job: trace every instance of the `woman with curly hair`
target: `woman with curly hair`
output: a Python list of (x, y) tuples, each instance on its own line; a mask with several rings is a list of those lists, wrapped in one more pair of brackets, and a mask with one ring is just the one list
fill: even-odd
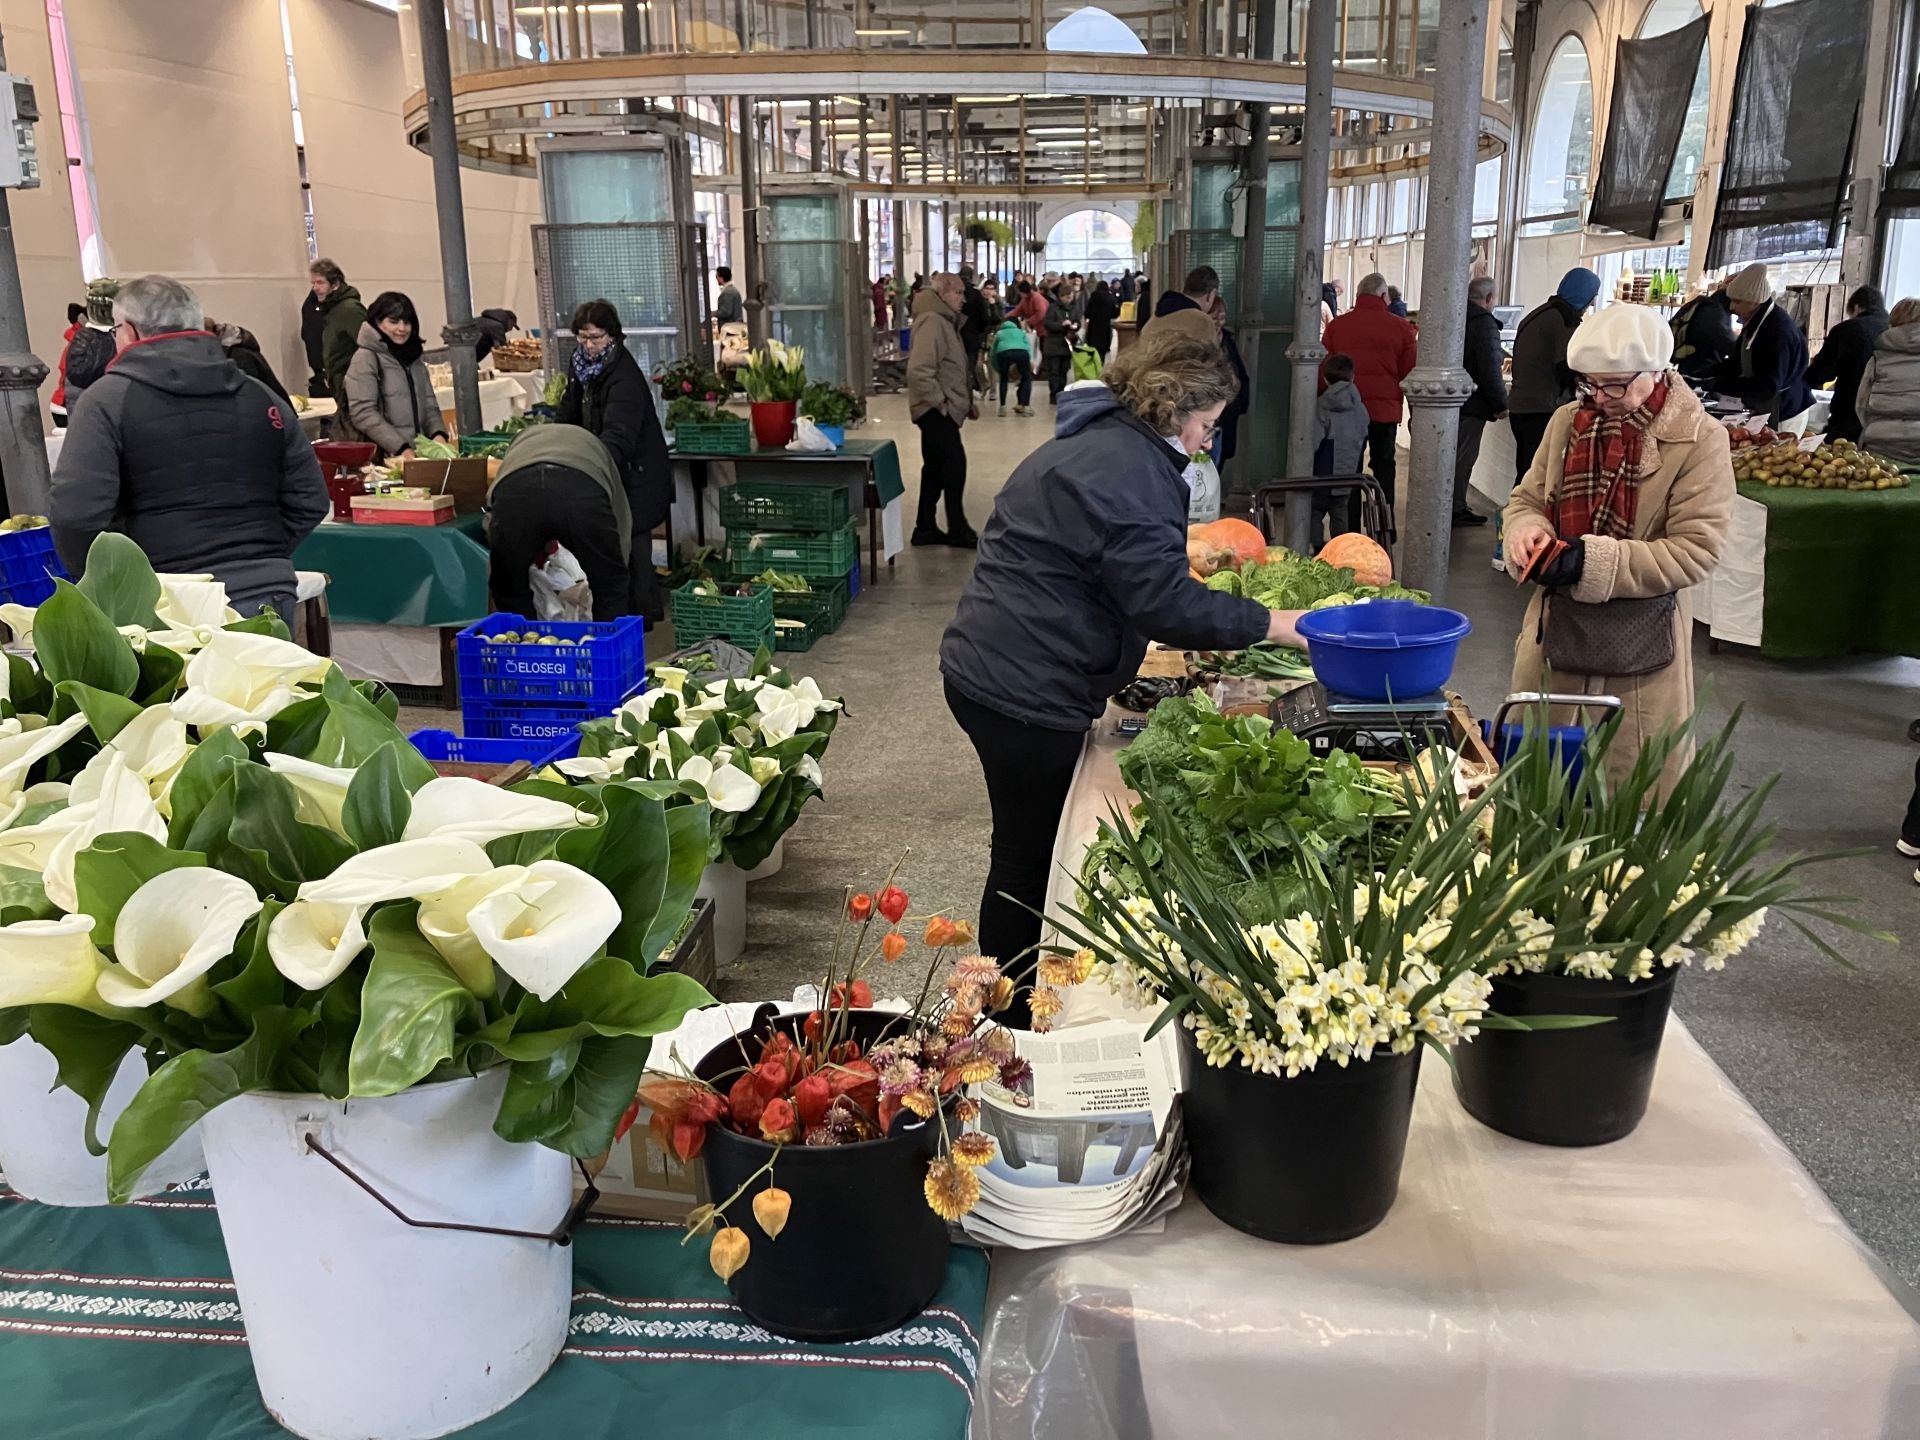
[(1159, 322), (1106, 368), (1105, 382), (1063, 392), (1054, 437), (1022, 462), (1004, 487), (980, 538), (976, 565), (940, 648), (947, 703), (981, 759), (994, 820), (990, 868), (980, 911), (979, 947), (1018, 977), (1032, 968), (1057, 827), (1088, 730), (1136, 673), (1151, 638), (1188, 649), (1239, 649), (1264, 639), (1299, 645), (1295, 612), (1270, 611), (1254, 601), (1210, 590), (1191, 577), (1186, 553), (1189, 459), (1210, 446), (1222, 411), (1239, 392), (1239, 379), (1213, 335)]

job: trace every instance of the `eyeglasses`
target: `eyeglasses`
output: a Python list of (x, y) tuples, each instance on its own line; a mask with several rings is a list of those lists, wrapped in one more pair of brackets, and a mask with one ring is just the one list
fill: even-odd
[(1202, 434), (1199, 443), (1201, 448), (1210, 449), (1214, 442), (1221, 434), (1222, 426), (1218, 423), (1209, 426)]
[(1627, 382), (1600, 384), (1582, 376), (1576, 383), (1576, 391), (1582, 399), (1589, 400), (1598, 397), (1616, 400), (1624, 399), (1646, 372), (1640, 372)]
[(605, 331), (591, 330), (583, 330), (576, 333), (576, 340), (584, 347), (590, 349), (596, 349), (609, 343), (611, 338)]

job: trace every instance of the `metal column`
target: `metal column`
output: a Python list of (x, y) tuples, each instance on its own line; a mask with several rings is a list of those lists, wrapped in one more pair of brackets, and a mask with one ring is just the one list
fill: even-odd
[[(1268, 101), (1253, 102), (1247, 151), (1238, 323), (1248, 399), (1257, 395), (1265, 336), (1258, 331), (1265, 321), (1264, 297), (1265, 255), (1269, 180), (1271, 115)], [(1260, 0), (1256, 18), (1256, 53), (1264, 58), (1272, 53), (1277, 0)], [(1235, 480), (1241, 480), (1247, 465), (1245, 446), (1235, 453)], [(1253, 487), (1242, 483), (1238, 490), (1250, 494)]]
[(1476, 387), (1462, 365), (1469, 276), (1474, 178), (1484, 69), (1488, 0), (1441, 0), (1422, 282), (1418, 363), (1402, 386), (1411, 406), (1411, 464), (1397, 504), (1404, 584), (1443, 595), (1447, 584), (1459, 411)]
[[(6, 500), (13, 514), (48, 515), (50, 483), (46, 444), (37, 392), (49, 373), (47, 365), (32, 354), (10, 215), (10, 196), (0, 188), (0, 413), (5, 414), (0, 434), (0, 472), (5, 478)], [(4, 44), (0, 41), (0, 69), (4, 69)]]
[[(1338, 17), (1335, 0), (1311, 0), (1305, 39), (1306, 95), (1301, 161), (1301, 219), (1297, 255), (1294, 342), (1285, 353), (1293, 368), (1286, 472), (1294, 477), (1313, 474), (1313, 436), (1320, 367), (1327, 353), (1320, 340), (1331, 143), (1334, 43)], [(1304, 494), (1287, 497), (1285, 544), (1299, 554), (1316, 548), (1311, 532), (1311, 498)]]
[(760, 246), (760, 149), (753, 96), (741, 96), (736, 99), (740, 120), (740, 177), (742, 212), (741, 238), (736, 261), (744, 285), (745, 313), (750, 346), (763, 347), (768, 339), (768, 324), (762, 284), (762, 256)]
[(452, 94), (445, 0), (416, 0), (418, 11), (445, 306), (447, 322), (441, 333), (451, 359), (457, 428), (462, 435), (484, 431), (479, 394), (476, 346), (480, 334), (473, 316), (458, 148)]

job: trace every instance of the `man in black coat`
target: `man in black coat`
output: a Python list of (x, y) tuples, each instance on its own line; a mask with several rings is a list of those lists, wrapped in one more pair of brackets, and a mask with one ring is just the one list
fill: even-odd
[(1711, 380), (1734, 352), (1737, 342), (1731, 305), (1723, 285), (1690, 301), (1677, 312), (1670, 323), (1675, 338), (1674, 363), (1680, 374), (1692, 379)]
[(315, 398), (327, 398), (331, 395), (326, 380), (324, 351), (325, 315), (319, 297), (310, 286), (301, 306), (301, 337), (309, 371), (306, 393)]
[(113, 306), (121, 350), (111, 370), (78, 397), (52, 481), (51, 517), (55, 546), (72, 574), (80, 576), (92, 540), (105, 530), (120, 530), (141, 547), (159, 572), (214, 574), (244, 616), (272, 607), (291, 627), (295, 597), (294, 550), (327, 514), (330, 502), (316, 457), (291, 409), (264, 385), (243, 375), (204, 326), (203, 311), (192, 290), (169, 278), (151, 274), (121, 286)]
[(958, 321), (960, 338), (965, 349), (970, 386), (977, 392), (981, 389), (979, 358), (985, 339), (993, 323), (990, 308), (976, 282), (976, 274), (972, 265), (963, 265), (959, 272), (963, 285), (963, 300)]
[(1813, 406), (1812, 392), (1807, 382), (1809, 359), (1805, 338), (1797, 324), (1778, 303), (1765, 263), (1756, 262), (1732, 276), (1726, 284), (1727, 299), (1743, 325), (1736, 348), (1712, 381), (1723, 392), (1737, 397), (1754, 413), (1765, 415), (1775, 427), (1797, 419)]
[(1494, 282), (1488, 277), (1475, 278), (1469, 285), (1463, 365), (1475, 382), (1475, 391), (1461, 410), (1457, 443), (1452, 518), (1453, 526), (1485, 524), (1485, 518), (1466, 507), (1466, 494), (1481, 446), (1485, 425), (1506, 415), (1509, 401), (1502, 371), (1504, 356), (1501, 340), (1501, 324), (1492, 309)]
[(1847, 308), (1848, 318), (1829, 332), (1806, 374), (1807, 384), (1816, 388), (1832, 381), (1833, 397), (1826, 432), (1828, 439), (1845, 439), (1858, 444), (1863, 426), (1855, 405), (1860, 383), (1879, 337), (1889, 327), (1889, 317), (1881, 291), (1871, 286), (1862, 286), (1851, 295)]

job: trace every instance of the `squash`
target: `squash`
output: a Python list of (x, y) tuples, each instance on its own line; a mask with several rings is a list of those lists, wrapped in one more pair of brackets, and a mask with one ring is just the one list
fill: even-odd
[(1334, 567), (1351, 569), (1356, 584), (1373, 587), (1386, 586), (1392, 579), (1392, 563), (1387, 551), (1371, 538), (1356, 531), (1333, 537), (1318, 554), (1318, 559)]
[(1187, 552), (1191, 568), (1204, 578), (1221, 570), (1264, 561), (1267, 556), (1267, 540), (1258, 527), (1243, 519), (1227, 518), (1189, 528)]

